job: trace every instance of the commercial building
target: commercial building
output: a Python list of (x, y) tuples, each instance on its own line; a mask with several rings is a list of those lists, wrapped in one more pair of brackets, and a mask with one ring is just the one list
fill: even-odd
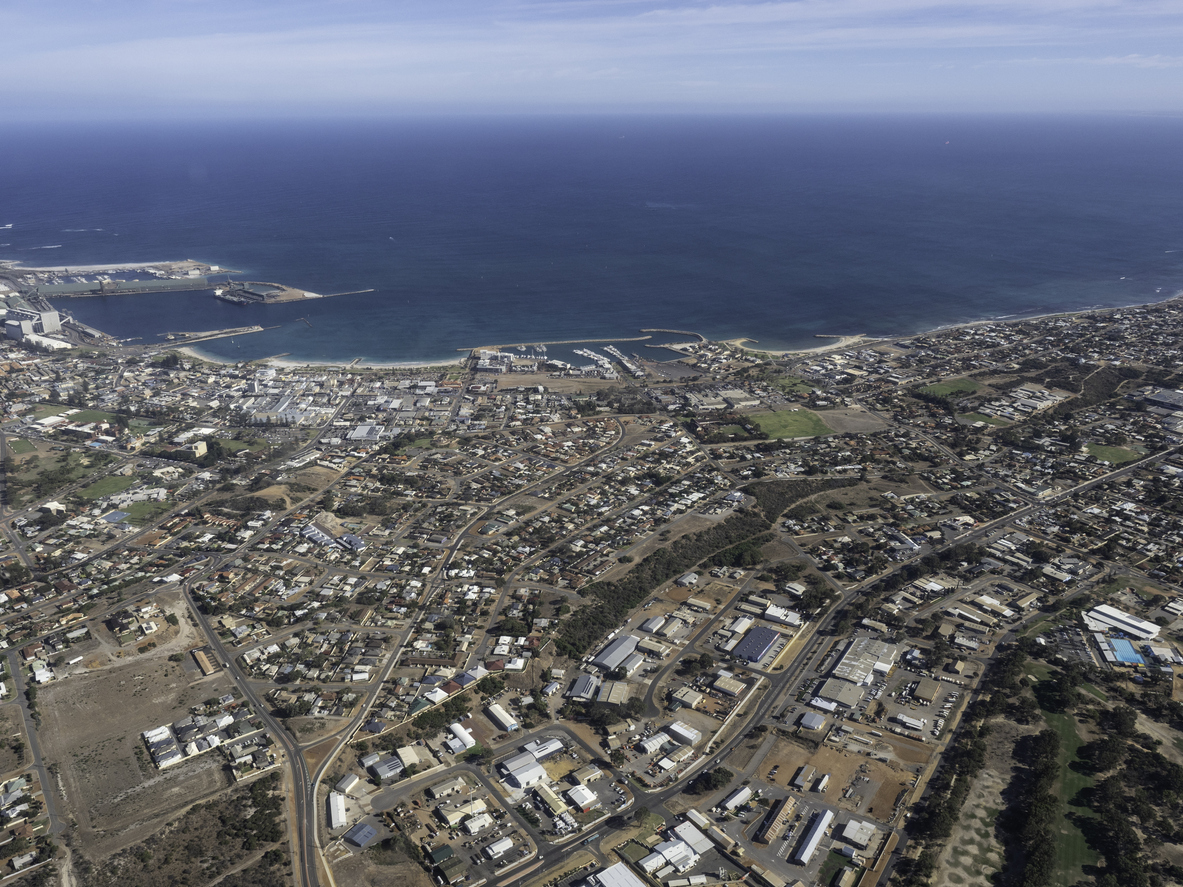
[(833, 811), (825, 810), (815, 816), (813, 822), (794, 855), (793, 860), (800, 865), (808, 865), (825, 835), (826, 830), (834, 818)]
[(743, 639), (731, 652), (734, 657), (753, 663), (761, 661), (781, 637), (781, 633), (769, 628), (761, 626), (750, 629)]
[(341, 778), (335, 786), (335, 790), (342, 793), (350, 793), (361, 781), (358, 775), (350, 773)]

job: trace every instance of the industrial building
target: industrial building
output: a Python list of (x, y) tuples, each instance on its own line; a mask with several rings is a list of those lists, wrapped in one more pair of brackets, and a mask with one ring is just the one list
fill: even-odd
[(790, 786), (800, 791), (804, 792), (812, 780), (816, 772), (816, 768), (811, 765), (802, 765), (794, 776), (790, 783)]
[(813, 712), (805, 712), (800, 719), (800, 724), (803, 729), (814, 731), (822, 729), (826, 723), (825, 717)]
[(492, 860), (499, 858), (512, 849), (514, 845), (512, 839), (508, 837), (504, 837), (484, 847), (484, 852), (488, 859)]
[(568, 698), (574, 699), (578, 701), (590, 701), (596, 698), (600, 684), (600, 679), (593, 675), (587, 674), (583, 674), (576, 679), (570, 691), (566, 694)]
[(561, 740), (552, 737), (541, 741), (533, 741), (523, 746), (523, 751), (527, 752), (533, 756), (536, 760), (541, 760), (552, 755), (564, 751), (564, 746)]
[(737, 790), (727, 797), (720, 805), (725, 811), (729, 812), (746, 803), (752, 796), (752, 790), (745, 786)]
[(519, 729), (519, 723), (498, 703), (494, 703), (486, 707), (486, 713), (490, 719), (497, 727), (505, 732), (513, 732)]
[(749, 630), (740, 643), (733, 649), (732, 654), (736, 658), (745, 660), (751, 663), (757, 663), (763, 659), (782, 636), (780, 632), (760, 626)]
[(684, 745), (692, 746), (701, 741), (702, 736), (701, 732), (696, 729), (691, 727), (680, 721), (674, 721), (664, 727), (664, 731), (675, 740)]
[(578, 785), (566, 791), (567, 798), (571, 801), (572, 805), (580, 811), (585, 813), (597, 806), (599, 806), (600, 802), (596, 793), (581, 785)]
[(863, 686), (834, 678), (828, 678), (816, 692), (817, 697), (831, 701), (842, 707), (849, 709), (855, 707), (862, 699), (864, 692)]
[(852, 820), (844, 825), (841, 835), (842, 840), (865, 851), (875, 837), (877, 829), (874, 823), (866, 821)]
[(712, 688), (731, 697), (735, 697), (744, 692), (747, 688), (746, 684), (727, 673), (719, 675), (712, 683)]
[(363, 823), (359, 823), (349, 830), (344, 836), (345, 840), (360, 848), (364, 848), (377, 837), (377, 831), (373, 826)]
[(865, 686), (871, 683), (876, 675), (885, 675), (890, 671), (899, 655), (899, 647), (863, 635), (852, 640), (842, 658), (832, 671), (833, 676), (852, 683)]
[(605, 681), (601, 686), (596, 698), (597, 703), (612, 705), (622, 705), (627, 702), (630, 694), (629, 684), (623, 681)]
[(341, 828), (346, 824), (346, 815), (345, 796), (338, 792), (332, 790), (328, 797), (328, 822), (329, 828), (333, 830)]
[(589, 877), (586, 882), (589, 887), (649, 887), (646, 883), (630, 870), (627, 863), (621, 861)]
[(462, 777), (457, 777), (435, 784), (427, 789), (428, 796), (433, 799), (439, 799), (467, 789), (467, 784)]
[(629, 655), (635, 651), (639, 642), (638, 638), (632, 635), (628, 635), (614, 640), (604, 647), (592, 661), (592, 665), (604, 671), (610, 671), (622, 665)]
[(834, 818), (833, 812), (829, 810), (824, 810), (817, 815), (793, 857), (794, 862), (803, 865), (808, 865), (825, 835), (826, 830)]

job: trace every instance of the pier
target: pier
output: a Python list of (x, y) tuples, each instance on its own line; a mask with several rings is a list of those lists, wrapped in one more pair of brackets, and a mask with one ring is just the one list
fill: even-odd
[(162, 334), (168, 341), (186, 345), (197, 342), (248, 334), (260, 332), (266, 330), (279, 328), (279, 325), (268, 327), (253, 325), (244, 327), (198, 332), (171, 332)]
[[(704, 343), (708, 341), (706, 337), (699, 333), (691, 331), (671, 329), (642, 329), (641, 332), (646, 333), (662, 333), (691, 336), (697, 338), (700, 343)], [(622, 341), (633, 341), (631, 340), (619, 340)], [(645, 338), (652, 338), (650, 336)]]

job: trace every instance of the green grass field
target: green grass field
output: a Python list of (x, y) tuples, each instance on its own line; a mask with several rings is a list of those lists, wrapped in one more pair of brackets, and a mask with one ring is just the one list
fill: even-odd
[(966, 423), (983, 422), (998, 427), (1004, 427), (1011, 424), (1004, 419), (976, 412), (959, 414), (958, 418)]
[(136, 526), (143, 526), (156, 517), (171, 509), (175, 503), (168, 501), (159, 502), (153, 501), (137, 502), (130, 505), (125, 509), (129, 515), (127, 521)]
[(73, 408), (66, 404), (40, 404), (34, 408), (33, 417), (36, 421), (47, 417), (60, 415)]
[(1086, 447), (1088, 454), (1102, 461), (1117, 465), (1136, 460), (1141, 458), (1140, 454), (1123, 447), (1115, 447), (1089, 443)]
[(926, 393), (942, 397), (973, 394), (977, 392), (981, 386), (972, 380), (965, 378), (961, 378), (933, 384), (920, 389)]
[(104, 422), (110, 422), (115, 418), (114, 414), (104, 411), (89, 409), (84, 409), (68, 418), (75, 423)]
[(848, 859), (835, 851), (831, 850), (826, 859), (819, 870), (816, 883), (824, 885), (830, 884), (836, 873), (848, 864), (860, 869), (862, 868), (855, 865)]
[(136, 478), (132, 476), (127, 477), (113, 476), (107, 476), (79, 492), (81, 498), (93, 501), (116, 492), (126, 489), (136, 482)]
[(773, 439), (826, 435), (832, 432), (817, 414), (810, 411), (802, 410), (788, 410), (752, 415), (751, 419)]
[(1056, 857), (1057, 877), (1056, 882), (1064, 887), (1070, 887), (1083, 877), (1082, 866), (1095, 865), (1099, 858), (1099, 854), (1088, 845), (1082, 832), (1067, 816), (1095, 816), (1090, 809), (1074, 801), (1081, 790), (1092, 786), (1096, 782), (1093, 777), (1070, 768), (1071, 764), (1080, 760), (1076, 752), (1083, 744), (1072, 716), (1044, 712), (1044, 717), (1050, 727), (1060, 735), (1062, 745), (1060, 761), (1062, 774), (1059, 786), (1059, 795), (1064, 805), (1058, 818), (1058, 836)]
[(7, 438), (6, 445), (9, 451), (14, 455), (23, 455), (28, 453), (35, 452), (36, 448), (30, 441), (19, 438)]
[(808, 393), (813, 390), (813, 385), (797, 376), (787, 375), (776, 377), (773, 381), (776, 387), (787, 393)]

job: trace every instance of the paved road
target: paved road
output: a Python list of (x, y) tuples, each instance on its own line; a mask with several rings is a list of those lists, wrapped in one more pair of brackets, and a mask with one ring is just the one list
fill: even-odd
[(57, 798), (56, 783), (51, 779), (44, 761), (34, 721), (25, 693), (27, 687), (16, 651), (11, 651), (7, 654), (9, 669), (13, 677), (15, 697), (14, 704), (18, 706), (24, 719), (25, 733), (28, 737), (29, 749), (33, 759), (32, 766), (38, 771), (50, 823), (49, 834), (62, 834), (68, 826), (61, 816)]

